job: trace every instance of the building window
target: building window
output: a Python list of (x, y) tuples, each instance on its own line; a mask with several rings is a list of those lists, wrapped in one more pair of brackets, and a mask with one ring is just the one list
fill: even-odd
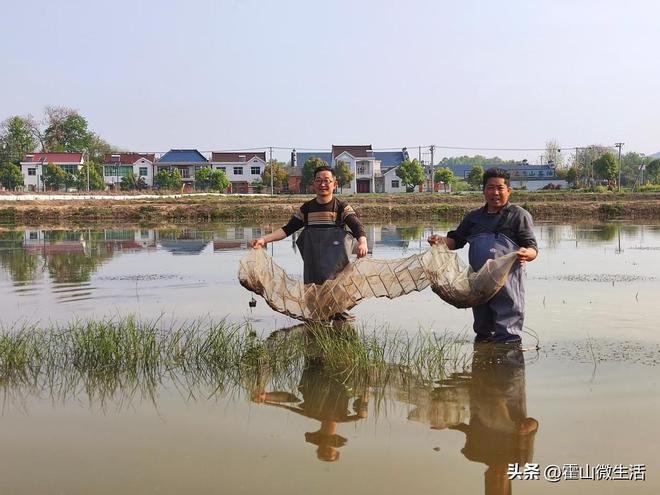
[(142, 177), (148, 176), (148, 168), (146, 167), (139, 167), (139, 176)]
[(363, 162), (358, 162), (356, 169), (357, 174), (359, 174), (363, 175), (367, 173), (367, 167), (365, 163)]
[(399, 188), (400, 186), (400, 181), (398, 180), (392, 180), (391, 183), (391, 187), (394, 188)]
[(222, 166), (223, 167), (218, 167), (216, 168), (224, 173), (226, 173), (226, 167)]
[(241, 166), (235, 166), (234, 168), (233, 166), (233, 171), (234, 175), (243, 175), (243, 167)]
[(261, 172), (261, 170), (259, 166), (252, 166), (251, 169), (251, 174), (254, 175), (259, 175)]
[(78, 169), (77, 165), (60, 165), (60, 167), (63, 171), (67, 173), (74, 174), (78, 171)]
[(190, 172), (189, 168), (180, 168), (179, 170), (181, 174), (182, 178), (186, 179), (190, 178)]
[(31, 176), (36, 176), (36, 168), (28, 168), (28, 175)]
[(246, 156), (244, 155), (239, 155), (239, 162), (245, 162), (246, 160)]

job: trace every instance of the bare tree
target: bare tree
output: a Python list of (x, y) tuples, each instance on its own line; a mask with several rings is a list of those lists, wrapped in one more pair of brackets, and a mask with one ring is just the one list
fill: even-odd
[(546, 150), (544, 155), (545, 163), (552, 164), (559, 169), (564, 167), (564, 158), (561, 152), (561, 148), (559, 144), (556, 139), (551, 139), (546, 142)]

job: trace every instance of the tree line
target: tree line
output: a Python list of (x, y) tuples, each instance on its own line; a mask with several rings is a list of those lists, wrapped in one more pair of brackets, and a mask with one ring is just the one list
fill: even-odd
[[(85, 152), (85, 164), (75, 173), (71, 173), (54, 164), (47, 164), (44, 168), (42, 178), (45, 188), (58, 190), (72, 188), (98, 190), (104, 189), (102, 163), (104, 154), (122, 152), (119, 148), (112, 146), (89, 127), (87, 119), (74, 109), (60, 106), (46, 106), (41, 120), (31, 116), (11, 116), (0, 123), (0, 183), (5, 189), (14, 190), (24, 185), (20, 164), (26, 154), (34, 152)], [(578, 148), (564, 167), (564, 154), (556, 140), (549, 140), (541, 160), (555, 166), (556, 176), (565, 179), (574, 188), (594, 187), (601, 183), (616, 184), (619, 176), (618, 162), (610, 147), (595, 145)], [(464, 155), (442, 158), (434, 170), (434, 181), (454, 190), (464, 184), (469, 188), (480, 189), (483, 167), (517, 162), (494, 157)], [(621, 156), (621, 185), (625, 187), (640, 186), (642, 181), (660, 184), (660, 159), (652, 159), (635, 152), (628, 152)], [(288, 181), (287, 164), (272, 159), (266, 166), (260, 178), (251, 184), (257, 193), (272, 185), (276, 191), (284, 189)], [(409, 192), (426, 181), (424, 166), (416, 159), (407, 159), (398, 166), (396, 174)], [(225, 191), (230, 185), (223, 171), (205, 168), (195, 172), (195, 189)], [(182, 188), (183, 180), (179, 170), (160, 170), (154, 177), (154, 186), (161, 189), (176, 190)], [(329, 164), (317, 157), (312, 157), (302, 165), (301, 192), (307, 192), (313, 181), (313, 171), (316, 167)], [(346, 162), (338, 161), (334, 167), (340, 191), (353, 180), (354, 176)], [(148, 188), (144, 178), (129, 174), (121, 178), (120, 187), (124, 190), (138, 190)], [(454, 165), (471, 165), (472, 170), (464, 182), (458, 181), (449, 167)]]

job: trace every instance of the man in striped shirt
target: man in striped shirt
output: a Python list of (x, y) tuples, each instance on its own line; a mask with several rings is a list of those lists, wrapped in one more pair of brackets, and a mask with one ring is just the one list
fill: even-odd
[(359, 258), (366, 256), (368, 248), (364, 229), (351, 206), (334, 197), (334, 192), (337, 186), (334, 170), (326, 165), (315, 169), (313, 187), (317, 197), (302, 205), (285, 226), (271, 233), (252, 241), (250, 245), (254, 248), (264, 247), (267, 243), (283, 239), (305, 226), (297, 242), (304, 262), (304, 282), (320, 284), (336, 276), (348, 263), (348, 256), (344, 245), (345, 225), (357, 240), (357, 254)]

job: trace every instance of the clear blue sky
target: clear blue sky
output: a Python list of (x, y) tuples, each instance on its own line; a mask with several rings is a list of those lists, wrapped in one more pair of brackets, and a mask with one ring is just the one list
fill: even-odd
[[(625, 141), (624, 151), (660, 152), (660, 2), (635, 0), (395, 1), (251, 1), (152, 1), (40, 1), (3, 1), (0, 88), (0, 119), (25, 112), (41, 117), (44, 105), (72, 106), (88, 118), (90, 127), (108, 141), (129, 150), (159, 151), (180, 147), (214, 150), (270, 145), (325, 149), (332, 144), (372, 144), (376, 149), (427, 144), (503, 148), (540, 148), (548, 138), (556, 138), (563, 147)], [(540, 152), (483, 151), (479, 153), (536, 160)], [(477, 153), (438, 150), (438, 156)]]

